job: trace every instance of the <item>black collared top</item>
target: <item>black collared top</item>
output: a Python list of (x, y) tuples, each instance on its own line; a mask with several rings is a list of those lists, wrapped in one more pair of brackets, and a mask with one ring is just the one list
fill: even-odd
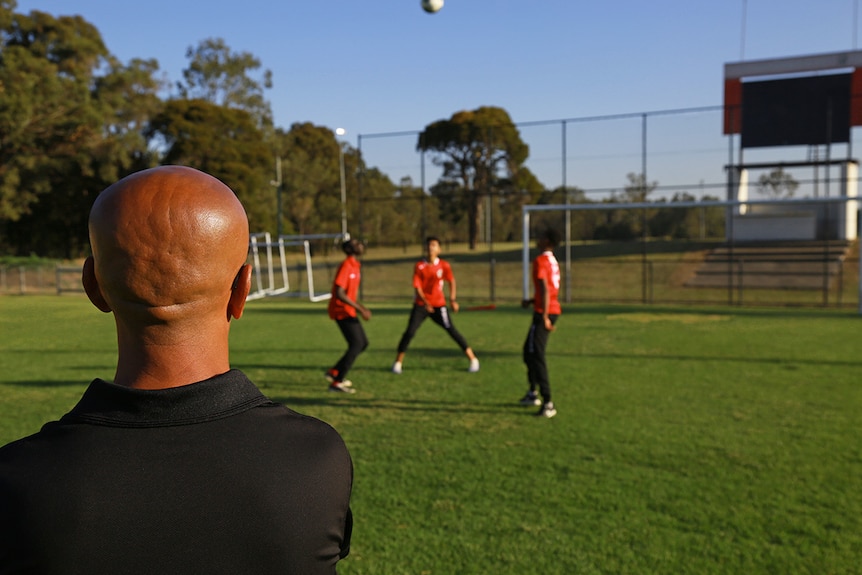
[(0, 448), (0, 573), (142, 573), (335, 573), (335, 563), (348, 554), (352, 524), (349, 503), (353, 472), (349, 453), (337, 432), (323, 421), (297, 413), (266, 398), (242, 372), (232, 371), (191, 385), (163, 390), (136, 390), (95, 379), (73, 410), (58, 421), (46, 424), (40, 432)]

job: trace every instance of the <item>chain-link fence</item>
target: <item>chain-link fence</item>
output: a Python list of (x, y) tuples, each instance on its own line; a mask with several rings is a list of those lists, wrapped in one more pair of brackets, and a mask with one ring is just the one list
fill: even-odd
[(26, 265), (16, 265), (0, 266), (0, 295), (34, 295), (41, 294), (45, 295), (69, 293), (83, 293), (81, 282), (81, 267), (68, 264), (59, 265), (53, 264), (30, 264)]
[[(608, 302), (644, 304), (753, 305), (857, 308), (859, 301), (859, 242), (830, 240), (805, 242), (735, 243), (712, 237), (692, 240), (671, 238), (639, 240), (573, 241), (569, 247), (570, 273), (564, 271), (560, 299), (569, 303)], [(518, 303), (524, 295), (523, 244), (519, 242), (482, 243), (471, 251), (465, 243), (443, 242), (443, 257), (451, 263), (457, 280), (458, 299), (468, 307)], [(370, 246), (363, 259), (361, 298), (370, 301), (411, 301), (413, 297), (411, 283), (414, 264), (422, 257), (422, 245), (394, 247)], [(328, 292), (343, 256), (330, 245), (316, 245), (311, 267), (316, 294)], [(273, 275), (279, 283), (284, 272), (292, 288), (280, 296), (307, 298), (308, 264), (298, 251), (287, 255), (283, 270), (277, 261)], [(568, 258), (565, 245), (554, 250), (562, 268)], [(529, 257), (536, 256), (535, 249), (530, 249)]]
[[(745, 244), (737, 244), (731, 258), (727, 254), (728, 244), (721, 238), (690, 240), (654, 239), (645, 242), (629, 240), (573, 242), (569, 250), (572, 266), (569, 284), (564, 276), (560, 294), (568, 294), (570, 303), (606, 302), (652, 304), (833, 307), (854, 309), (859, 307), (859, 242), (785, 243), (781, 249), (766, 252), (746, 250)], [(452, 265), (457, 279), (458, 297), (465, 307), (517, 303), (522, 299), (522, 244), (518, 242), (483, 243), (471, 252), (464, 243), (445, 242), (443, 255)], [(371, 301), (409, 302), (412, 298), (411, 279), (414, 265), (422, 256), (421, 244), (396, 247), (371, 247), (363, 262), (362, 298)], [(0, 295), (82, 294), (80, 266), (0, 266)], [(343, 256), (330, 246), (319, 245), (311, 264), (317, 293), (328, 291)], [(286, 270), (292, 288), (279, 297), (306, 297), (307, 265), (298, 252), (287, 257)], [(564, 246), (555, 252), (562, 265), (566, 257)], [(275, 277), (281, 278), (280, 262), (276, 262)], [(697, 279), (705, 269), (706, 282)]]

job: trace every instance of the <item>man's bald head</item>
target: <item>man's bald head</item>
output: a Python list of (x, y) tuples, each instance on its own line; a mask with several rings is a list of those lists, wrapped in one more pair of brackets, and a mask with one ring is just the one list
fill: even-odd
[(116, 313), (134, 312), (149, 315), (158, 320), (169, 320), (203, 312), (207, 307), (226, 304), (233, 282), (246, 260), (249, 232), (245, 211), (233, 192), (219, 180), (195, 169), (178, 166), (163, 166), (135, 173), (113, 184), (99, 195), (90, 213), (89, 229), (95, 276), (108, 307)]

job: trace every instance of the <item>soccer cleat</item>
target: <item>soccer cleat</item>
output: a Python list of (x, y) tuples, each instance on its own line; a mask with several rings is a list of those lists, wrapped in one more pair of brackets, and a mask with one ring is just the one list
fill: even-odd
[(480, 368), (479, 360), (476, 358), (470, 360), (470, 364), (468, 370), (468, 372), (473, 373), (478, 372)]
[(538, 406), (542, 404), (542, 402), (534, 391), (530, 391), (519, 401), (520, 405), (525, 406)]
[(356, 390), (352, 388), (352, 382), (348, 380), (345, 380), (341, 382), (333, 381), (329, 387), (329, 391), (335, 392), (348, 393), (355, 393)]
[(396, 374), (401, 374), (402, 372), (402, 363), (399, 361), (397, 361), (393, 363), (391, 371)]
[(535, 415), (539, 417), (551, 418), (555, 416), (557, 412), (553, 403), (554, 402), (545, 402), (542, 406), (538, 412)]
[(333, 369), (328, 371), (324, 374), (325, 378), (330, 384), (336, 382), (336, 376), (337, 372)]

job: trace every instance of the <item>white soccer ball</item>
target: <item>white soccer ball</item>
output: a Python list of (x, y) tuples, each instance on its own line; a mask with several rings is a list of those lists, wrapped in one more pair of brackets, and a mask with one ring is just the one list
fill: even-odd
[(434, 13), (438, 11), (442, 8), (444, 4), (444, 0), (421, 0), (421, 5), (424, 10), (429, 13)]

